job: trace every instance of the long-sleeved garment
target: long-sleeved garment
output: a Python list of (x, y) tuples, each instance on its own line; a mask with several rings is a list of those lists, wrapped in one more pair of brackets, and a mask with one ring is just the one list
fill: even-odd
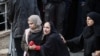
[[(39, 51), (35, 51), (35, 50), (29, 50), (28, 46), (29, 46), (29, 43), (30, 41), (35, 41), (36, 45), (40, 45), (41, 44), (41, 39), (42, 39), (42, 31), (39, 32), (37, 33), (32, 33), (32, 32), (30, 32), (28, 38), (27, 38), (27, 42), (26, 42), (26, 35), (24, 35), (21, 43), (21, 46), (23, 50), (26, 51), (29, 54), (29, 56), (40, 56), (40, 52)], [(27, 43), (28, 42), (28, 43)]]
[(37, 4), (37, 0), (9, 0), (8, 3), (8, 18), (11, 23), (12, 21), (12, 28), (13, 36), (14, 38), (18, 38), (23, 36), (24, 32), (25, 29), (28, 28), (27, 20), (29, 16), (34, 14), (39, 15), (40, 14), (38, 8)]

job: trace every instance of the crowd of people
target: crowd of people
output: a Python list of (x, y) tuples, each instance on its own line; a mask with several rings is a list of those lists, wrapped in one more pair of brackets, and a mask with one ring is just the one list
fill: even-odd
[[(98, 0), (76, 0), (78, 1), (72, 0), (41, 0), (43, 1), (35, 0), (8, 0), (8, 19), (11, 24), (12, 22), (12, 30), (13, 34), (12, 35), (14, 39), (15, 46), (17, 54), (17, 56), (70, 56), (69, 51), (74, 52), (78, 52), (79, 51), (84, 50), (84, 56), (92, 56), (92, 54), (93, 52), (95, 56), (100, 56), (100, 21), (100, 7), (99, 9), (100, 1)], [(69, 50), (68, 49), (69, 47)]]

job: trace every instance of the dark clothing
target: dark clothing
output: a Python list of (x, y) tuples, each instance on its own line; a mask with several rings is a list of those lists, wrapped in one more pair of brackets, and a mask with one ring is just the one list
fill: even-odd
[[(30, 41), (35, 41), (36, 45), (40, 45), (42, 36), (42, 32), (38, 32), (40, 33), (30, 33), (28, 40), (28, 44)], [(29, 56), (40, 56), (40, 52), (39, 51), (29, 50), (28, 49)]]
[(70, 56), (68, 50), (66, 46), (63, 42), (61, 38), (58, 34), (54, 33), (53, 33), (49, 35), (44, 37), (45, 39), (46, 37), (46, 39), (45, 43), (41, 46), (41, 51), (43, 56)]
[(66, 2), (62, 0), (47, 0), (47, 2), (45, 8), (45, 21), (51, 21), (55, 24), (56, 28), (58, 31), (58, 32), (62, 33), (63, 29), (63, 23), (65, 18), (66, 6)]
[(17, 52), (18, 56), (23, 56), (23, 51), (21, 47), (21, 40), (23, 39), (19, 38), (16, 38), (14, 39), (15, 43), (14, 41), (15, 45), (15, 46), (17, 50), (15, 51), (19, 52), (18, 54)]
[[(71, 47), (70, 46), (73, 46), (72, 48), (74, 48), (74, 50), (71, 50), (71, 51), (80, 51), (81, 50), (84, 49), (84, 56), (92, 56), (92, 52), (94, 52), (95, 48), (94, 48), (95, 42), (94, 42), (96, 37), (95, 38), (94, 31), (93, 31), (93, 27), (85, 27), (84, 31), (83, 31), (83, 33), (81, 34), (82, 35), (76, 38), (74, 38), (68, 41), (68, 45), (70, 49), (71, 49)], [(75, 49), (75, 47), (78, 47)], [(76, 46), (74, 47), (74, 46)]]
[[(21, 40), (24, 33), (24, 31), (27, 27), (28, 28), (27, 20), (30, 15), (35, 14), (39, 15), (39, 11), (37, 5), (37, 0), (8, 0), (8, 19), (12, 24), (12, 34), (13, 36), (11, 37), (16, 38), (21, 38)], [(22, 50), (18, 48), (17, 49), (17, 45), (15, 45), (17, 51), (18, 51), (17, 54), (20, 54), (21, 54), (21, 56), (22, 56), (22, 54), (21, 52)], [(20, 45), (19, 41), (20, 42), (22, 41), (18, 40), (19, 42), (17, 42), (16, 40), (15, 44), (17, 43), (18, 44), (19, 43)], [(17, 55), (19, 56), (20, 56), (20, 55)], [(21, 47), (20, 46), (20, 48), (21, 48)], [(20, 51), (20, 52), (19, 53), (19, 51)]]
[(91, 12), (86, 15), (89, 16), (94, 22), (94, 26), (93, 24), (94, 31), (96, 36), (100, 36), (100, 14), (95, 12)]
[(94, 20), (94, 25), (93, 29), (94, 27), (94, 32), (96, 37), (95, 38), (95, 50), (100, 50), (100, 43), (99, 45), (100, 41), (100, 21), (99, 23), (100, 19), (100, 13), (92, 12), (88, 13), (87, 16), (88, 16), (92, 19)]
[[(99, 37), (97, 36), (100, 36), (99, 33), (100, 35), (100, 21), (99, 23), (100, 19), (100, 14), (95, 12), (91, 12), (86, 15), (89, 16), (94, 22), (94, 24), (92, 26), (88, 27), (89, 26), (85, 27), (85, 28), (80, 36), (76, 38), (74, 38), (68, 41), (68, 45), (71, 50), (71, 51), (75, 51), (73, 50), (78, 51), (82, 49), (82, 46), (81, 45), (85, 46), (83, 47), (84, 49), (84, 56), (92, 56), (92, 52), (96, 51), (99, 47), (100, 48), (98, 43), (99, 43), (98, 39)], [(74, 48), (74, 46), (75, 46), (75, 47)], [(76, 47), (77, 47), (77, 48), (76, 49)]]
[(87, 14), (89, 12), (95, 11), (94, 12), (100, 13), (100, 6), (99, 8), (100, 4), (100, 0), (86, 0), (86, 10)]
[[(35, 33), (30, 32), (29, 34), (28, 43), (31, 41), (35, 41), (36, 45), (40, 45), (41, 44), (42, 34), (42, 30), (41, 32)], [(28, 49), (28, 46), (25, 40), (25, 34), (24, 37), (23, 37), (21, 45), (23, 50), (25, 51), (26, 50), (28, 52), (29, 56), (40, 56), (40, 52), (39, 51), (31, 50)]]
[(28, 28), (27, 20), (30, 15), (34, 14), (39, 15), (39, 11), (37, 5), (37, 0), (9, 0), (8, 3), (8, 7), (9, 5), (8, 10), (8, 19), (11, 20), (9, 21), (13, 23), (12, 27), (13, 37), (15, 38), (22, 37), (23, 34), (25, 29)]
[(53, 23), (49, 22), (50, 24), (51, 29), (49, 34), (45, 35), (43, 39), (40, 51), (41, 51), (42, 56), (70, 56), (69, 53), (69, 52), (65, 44), (61, 38), (61, 35), (60, 37), (59, 32), (58, 34), (55, 28), (54, 29)]
[[(81, 32), (81, 34), (84, 27), (84, 22), (85, 22), (85, 19), (83, 18), (83, 12), (85, 11), (83, 10), (84, 4), (85, 2), (83, 0), (78, 0), (78, 7), (77, 7), (78, 9), (77, 9), (77, 18), (75, 19), (76, 20), (76, 25), (75, 25), (75, 34), (74, 34), (75, 36), (79, 36)], [(76, 14), (76, 13), (75, 14)], [(86, 18), (86, 17), (85, 18)]]
[(100, 36), (99, 36), (97, 37), (96, 38), (95, 44), (97, 44), (95, 46), (96, 50), (100, 50)]

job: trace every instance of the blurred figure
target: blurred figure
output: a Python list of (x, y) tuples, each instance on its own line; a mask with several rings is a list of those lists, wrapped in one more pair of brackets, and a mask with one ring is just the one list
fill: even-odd
[(33, 14), (39, 15), (40, 14), (37, 6), (37, 0), (8, 0), (8, 19), (10, 22), (11, 24), (12, 22), (12, 31), (13, 35), (12, 33), (15, 43), (15, 47), (17, 52), (17, 56), (22, 56), (23, 52), (21, 48), (21, 40), (24, 33), (24, 31), (27, 27), (28, 29), (27, 18), (31, 15), (35, 15)]
[(96, 38), (98, 38), (100, 33), (100, 21), (99, 23), (100, 19), (100, 14), (95, 12), (91, 12), (87, 14), (87, 18), (86, 21), (87, 25), (83, 31), (80, 36), (67, 41), (67, 43), (69, 47), (72, 52), (76, 52), (81, 50), (84, 49), (84, 56), (92, 56), (92, 54), (96, 49), (95, 45), (96, 47), (96, 42), (95, 44), (96, 40), (95, 42)]
[(65, 1), (67, 0), (43, 0), (44, 4), (44, 9), (45, 13), (44, 20), (47, 21), (52, 21), (54, 24), (58, 32), (63, 33), (63, 27), (64, 23), (63, 23), (65, 19), (66, 16), (68, 16), (66, 12), (67, 11), (68, 12), (68, 7), (67, 9), (65, 8), (70, 6), (65, 6), (67, 5), (66, 2), (69, 3), (69, 0)]

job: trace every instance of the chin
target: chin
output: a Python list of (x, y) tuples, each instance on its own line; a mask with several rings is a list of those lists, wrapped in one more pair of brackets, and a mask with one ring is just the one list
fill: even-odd
[(48, 35), (48, 33), (43, 33), (46, 35)]

